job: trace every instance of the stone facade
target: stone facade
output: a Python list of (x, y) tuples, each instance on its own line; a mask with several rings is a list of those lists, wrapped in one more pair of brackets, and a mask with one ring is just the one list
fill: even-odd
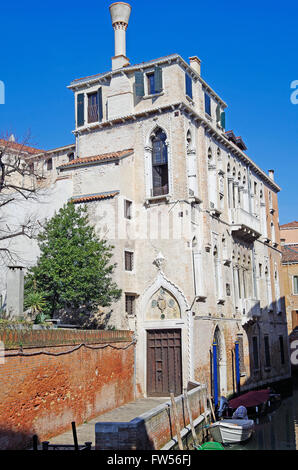
[(298, 222), (295, 221), (290, 223), (280, 226), (280, 232), (282, 247), (282, 282), (284, 291), (289, 335), (298, 325)]
[[(147, 359), (147, 332), (179, 330), (181, 334), (182, 367), (181, 374), (181, 387), (194, 380), (200, 382), (210, 379), (212, 394), (227, 394), (235, 391), (235, 341), (240, 343), (241, 383), (242, 389), (263, 385), (285, 379), (290, 376), (286, 319), (280, 273), (281, 256), (278, 217), (278, 193), (280, 189), (274, 180), (272, 170), (268, 176), (247, 156), (242, 139), (225, 130), (224, 120), (226, 104), (200, 76), (199, 58), (191, 58), (190, 66), (177, 53), (160, 59), (73, 81), (69, 87), (74, 93), (76, 122), (74, 131), (76, 160), (70, 162), (67, 148), (54, 151), (52, 169), (46, 170), (48, 154), (35, 164), (44, 166), (47, 186), (66, 188), (60, 200), (61, 205), (71, 196), (74, 203), (87, 202), (90, 218), (100, 236), (105, 236), (114, 246), (114, 260), (117, 264), (115, 279), (124, 295), (113, 307), (110, 323), (118, 328), (129, 328), (135, 331), (137, 339), (137, 363), (136, 378), (138, 395), (146, 396), (151, 365)], [(133, 259), (130, 269), (126, 268), (126, 251)]]

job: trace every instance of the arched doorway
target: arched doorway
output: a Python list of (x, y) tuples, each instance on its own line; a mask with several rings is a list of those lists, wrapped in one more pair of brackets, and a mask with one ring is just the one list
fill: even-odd
[(150, 299), (146, 314), (146, 321), (155, 323), (154, 327), (146, 329), (147, 341), (147, 392), (148, 396), (169, 396), (170, 391), (177, 395), (182, 394), (182, 340), (181, 329), (172, 327), (168, 327), (170, 322), (181, 318), (181, 313), (179, 305), (174, 296), (168, 291), (161, 286)]
[(226, 392), (227, 379), (226, 372), (226, 359), (224, 339), (223, 335), (218, 326), (217, 326), (214, 333), (211, 351), (211, 388), (214, 399), (215, 406), (218, 404), (220, 396)]

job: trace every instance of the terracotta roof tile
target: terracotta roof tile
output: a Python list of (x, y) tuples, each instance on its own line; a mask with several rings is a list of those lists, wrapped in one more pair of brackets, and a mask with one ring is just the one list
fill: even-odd
[(298, 263), (298, 245), (294, 246), (291, 246), (285, 245), (281, 247), (282, 255), (282, 263)]
[(280, 225), (280, 229), (289, 228), (298, 228), (298, 221), (294, 221), (283, 225)]
[(107, 153), (99, 155), (87, 157), (78, 158), (73, 160), (72, 161), (62, 165), (58, 168), (64, 169), (63, 168), (75, 167), (74, 166), (87, 164), (100, 161), (107, 161), (117, 159), (128, 155), (133, 152), (133, 149), (128, 149), (124, 150), (115, 152)]
[(114, 192), (97, 193), (99, 194), (84, 195), (72, 198), (71, 201), (71, 202), (75, 204), (91, 202), (101, 200), (115, 197), (118, 193), (119, 195), (119, 191), (112, 191)]
[(0, 139), (0, 146), (2, 146), (6, 148), (10, 148), (18, 151), (22, 151), (26, 152), (30, 154), (38, 154), (44, 151), (39, 149), (38, 149), (24, 145), (25, 144), (20, 144), (16, 142), (10, 141), (8, 141), (4, 139)]

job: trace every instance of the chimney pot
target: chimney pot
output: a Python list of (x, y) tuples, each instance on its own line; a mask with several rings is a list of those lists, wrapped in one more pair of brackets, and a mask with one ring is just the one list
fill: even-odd
[(126, 31), (128, 24), (130, 16), (131, 11), (131, 7), (129, 4), (122, 2), (118, 2), (111, 4), (109, 8), (113, 27), (115, 35), (115, 55), (112, 59), (112, 70), (124, 67), (124, 66), (129, 64), (129, 61), (126, 56)]
[(271, 178), (274, 182), (274, 170), (272, 169), (268, 171), (270, 179)]

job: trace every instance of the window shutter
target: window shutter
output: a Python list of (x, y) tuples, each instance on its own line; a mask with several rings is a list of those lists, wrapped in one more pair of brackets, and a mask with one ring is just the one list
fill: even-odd
[(226, 117), (225, 112), (222, 112), (221, 115), (221, 125), (224, 130), (226, 127)]
[(211, 115), (211, 101), (210, 97), (206, 92), (205, 95), (205, 111), (210, 117)]
[(162, 68), (158, 66), (156, 66), (155, 69), (154, 74), (155, 88), (155, 92), (158, 93), (162, 91), (163, 90), (162, 75)]
[(186, 73), (185, 76), (186, 95), (190, 97), (191, 99), (193, 98), (192, 89), (192, 80), (190, 76)]
[(145, 93), (144, 92), (144, 76), (143, 72), (138, 71), (136, 72), (135, 73), (135, 86), (136, 96), (139, 97), (143, 97)]
[(101, 122), (103, 118), (103, 110), (102, 93), (102, 88), (99, 88), (97, 93), (98, 111), (98, 121)]
[(216, 120), (217, 122), (221, 122), (221, 111), (220, 106), (218, 103), (216, 110)]
[(84, 124), (84, 95), (83, 93), (77, 95), (77, 126), (83, 126)]

